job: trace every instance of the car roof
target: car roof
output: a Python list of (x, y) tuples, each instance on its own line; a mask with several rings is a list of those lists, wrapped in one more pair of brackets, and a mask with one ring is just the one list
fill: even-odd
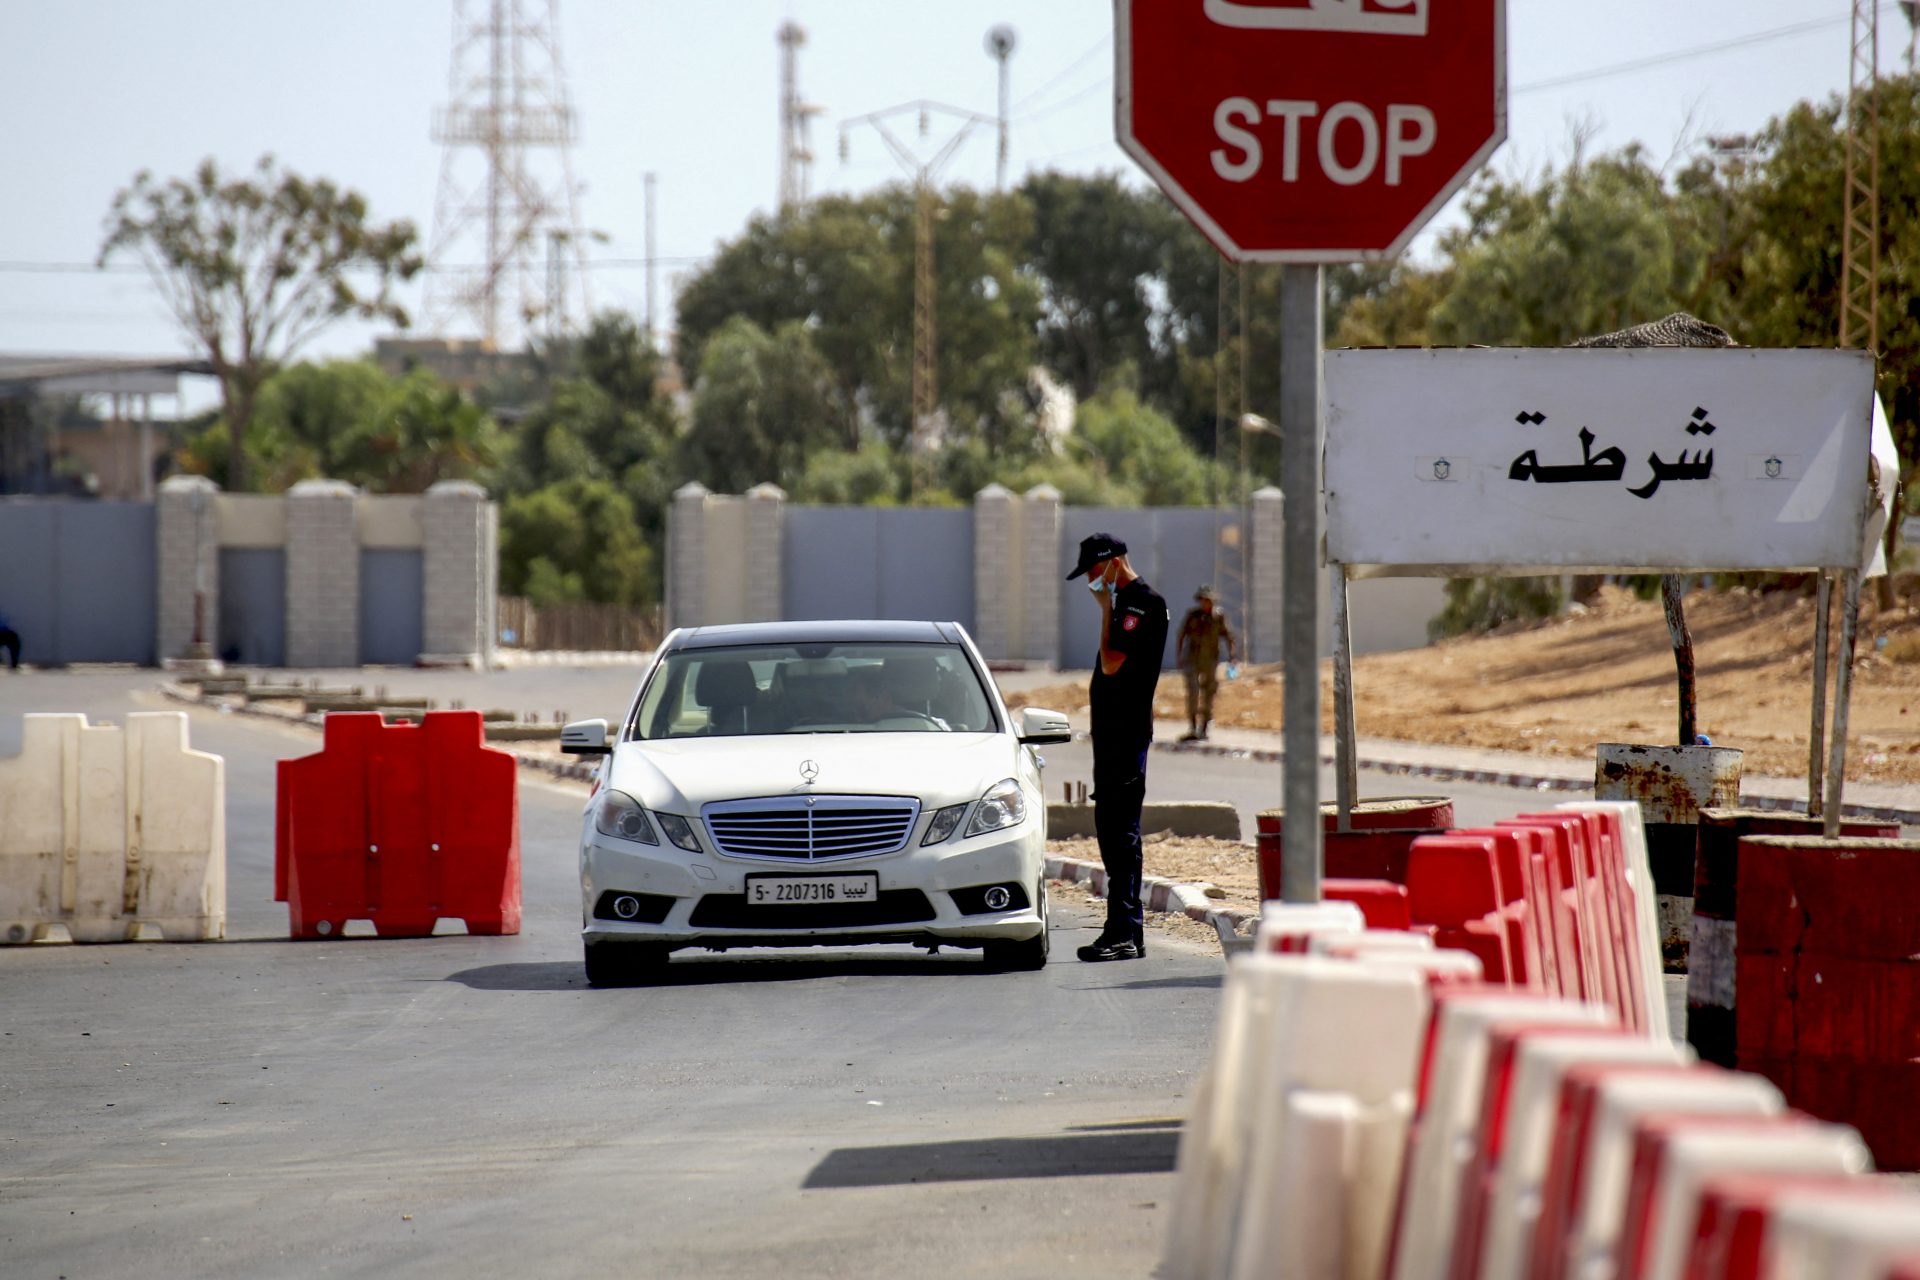
[(697, 627), (675, 633), (662, 651), (767, 644), (846, 643), (887, 643), (960, 644), (964, 632), (958, 623), (871, 619), (764, 622)]

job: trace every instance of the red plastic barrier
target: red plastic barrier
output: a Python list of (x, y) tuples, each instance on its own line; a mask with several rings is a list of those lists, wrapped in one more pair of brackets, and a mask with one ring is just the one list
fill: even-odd
[(1531, 1277), (1555, 1278), (1567, 1273), (1570, 1240), (1583, 1200), (1590, 1192), (1584, 1181), (1600, 1088), (1605, 1081), (1626, 1076), (1671, 1076), (1692, 1073), (1694, 1067), (1678, 1065), (1595, 1063), (1571, 1067), (1562, 1081), (1554, 1125), (1554, 1138), (1541, 1191), (1540, 1207), (1531, 1248)]
[(1602, 863), (1603, 854), (1588, 815), (1559, 811), (1517, 815), (1513, 823), (1552, 823), (1564, 832), (1576, 875), (1573, 887), (1580, 916), (1588, 981), (1588, 999), (1609, 1005), (1621, 1012), (1623, 1019), (1632, 1019), (1621, 978), (1617, 914), (1609, 906), (1608, 877)]
[[(1591, 867), (1586, 850), (1587, 824), (1580, 816), (1568, 813), (1523, 815), (1495, 824), (1504, 828), (1527, 827), (1542, 831), (1548, 842), (1550, 890), (1554, 898), (1549, 908), (1556, 913), (1556, 933), (1564, 940), (1560, 966), (1563, 995), (1620, 1008), (1611, 958), (1598, 921)], [(1577, 988), (1566, 981), (1569, 970), (1577, 976)]]
[(1408, 890), (1405, 885), (1377, 879), (1357, 879), (1325, 878), (1322, 882), (1323, 900), (1352, 902), (1360, 907), (1368, 929), (1410, 930), (1412, 926)]
[(480, 712), (428, 712), (420, 725), (386, 724), (377, 713), (341, 713), (326, 716), (322, 752), (278, 763), (275, 897), (289, 903), (291, 936), (298, 938), (338, 936), (349, 919), (370, 919), (380, 937), (429, 935), (440, 917), (462, 919), (470, 934), (516, 934), (520, 928), (521, 898), (517, 769), (513, 755), (486, 747)]
[(1465, 950), (1480, 958), (1489, 982), (1514, 982), (1515, 977), (1506, 924), (1499, 914), (1504, 898), (1496, 839), (1490, 835), (1447, 834), (1424, 836), (1414, 841), (1408, 862), (1408, 891), (1414, 921), (1434, 925), (1436, 946)]
[(1863, 1195), (1912, 1194), (1884, 1180), (1836, 1174), (1743, 1173), (1718, 1176), (1703, 1185), (1698, 1218), (1684, 1273), (1691, 1280), (1762, 1280), (1766, 1231), (1776, 1206), (1786, 1198), (1826, 1197), (1850, 1201)]
[(1533, 986), (1545, 991), (1558, 991), (1557, 986), (1549, 985), (1544, 973), (1545, 961), (1539, 919), (1551, 914), (1536, 906), (1533, 878), (1532, 858), (1541, 838), (1531, 829), (1490, 827), (1459, 830), (1450, 834), (1493, 838), (1500, 872), (1502, 906), (1499, 915), (1506, 932), (1512, 983)]
[(1505, 1152), (1517, 1058), (1522, 1044), (1538, 1039), (1617, 1037), (1623, 1040), (1633, 1038), (1624, 1027), (1602, 1028), (1561, 1024), (1508, 1023), (1494, 1027), (1489, 1032), (1486, 1074), (1482, 1089), (1479, 1134), (1462, 1186), (1459, 1221), (1449, 1273), (1450, 1280), (1475, 1280), (1480, 1275), (1487, 1228), (1493, 1212), (1493, 1197)]
[[(1636, 1127), (1632, 1167), (1614, 1272), (1615, 1280), (1643, 1280), (1653, 1266), (1655, 1238), (1668, 1229), (1661, 1219), (1661, 1199), (1668, 1175), (1668, 1148), (1678, 1135), (1705, 1130), (1731, 1134), (1752, 1135), (1763, 1140), (1739, 1157), (1739, 1166), (1729, 1165), (1723, 1172), (1811, 1172), (1828, 1168), (1828, 1157), (1782, 1156), (1765, 1151), (1764, 1139), (1768, 1135), (1823, 1128), (1807, 1118), (1790, 1114), (1783, 1116), (1717, 1115), (1665, 1115), (1644, 1117)], [(1697, 1215), (1697, 1202), (1694, 1219), (1685, 1226), (1690, 1238)]]

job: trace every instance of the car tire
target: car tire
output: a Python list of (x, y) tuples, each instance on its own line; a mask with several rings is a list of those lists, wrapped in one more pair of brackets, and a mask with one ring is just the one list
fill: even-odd
[(584, 962), (588, 984), (596, 988), (630, 987), (643, 984), (657, 977), (667, 962), (667, 951), (656, 944), (634, 943), (586, 943), (584, 949)]
[(1046, 967), (1050, 949), (1050, 925), (1046, 881), (1044, 875), (1038, 882), (1036, 894), (1042, 926), (1041, 931), (1033, 938), (1022, 940), (990, 940), (983, 945), (983, 959), (988, 966), (1000, 971), (1036, 971)]

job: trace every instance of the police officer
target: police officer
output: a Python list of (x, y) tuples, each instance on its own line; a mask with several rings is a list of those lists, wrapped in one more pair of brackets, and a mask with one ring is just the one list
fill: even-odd
[(1189, 731), (1182, 741), (1203, 740), (1207, 738), (1218, 681), (1217, 671), (1223, 642), (1229, 664), (1237, 659), (1236, 640), (1224, 614), (1218, 610), (1216, 593), (1211, 585), (1202, 585), (1195, 593), (1195, 606), (1185, 616), (1176, 641), (1176, 664), (1185, 673), (1186, 701)]
[(1082, 961), (1128, 960), (1144, 955), (1141, 824), (1147, 756), (1153, 733), (1153, 697), (1163, 658), (1170, 617), (1166, 602), (1131, 568), (1125, 543), (1107, 533), (1095, 533), (1081, 541), (1076, 567), (1066, 576), (1069, 580), (1085, 575), (1100, 609), (1100, 645), (1090, 687), (1091, 731), (1096, 835), (1107, 877), (1107, 918), (1099, 937), (1076, 952)]

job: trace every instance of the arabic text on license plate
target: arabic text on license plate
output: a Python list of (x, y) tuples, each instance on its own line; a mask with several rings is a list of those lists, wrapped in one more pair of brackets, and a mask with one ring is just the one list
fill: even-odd
[(802, 905), (836, 903), (866, 903), (877, 901), (877, 873), (864, 873), (832, 876), (781, 877), (775, 876), (751, 876), (746, 881), (746, 899), (753, 905)]

